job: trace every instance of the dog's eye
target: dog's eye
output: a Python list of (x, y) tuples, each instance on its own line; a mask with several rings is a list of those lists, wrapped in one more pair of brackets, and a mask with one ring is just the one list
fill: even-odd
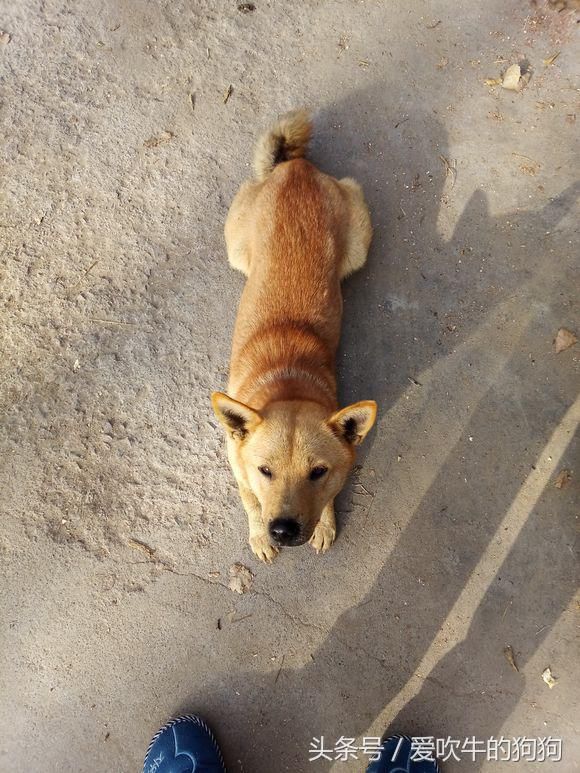
[(313, 468), (310, 472), (309, 476), (310, 480), (314, 481), (319, 479), (323, 477), (327, 472), (327, 468), (322, 466), (318, 466)]
[(272, 477), (272, 473), (269, 467), (265, 466), (259, 466), (258, 468), (259, 470), (265, 477), (270, 478)]

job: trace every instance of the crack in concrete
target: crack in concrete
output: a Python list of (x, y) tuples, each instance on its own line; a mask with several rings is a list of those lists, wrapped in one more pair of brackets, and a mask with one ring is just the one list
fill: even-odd
[[(359, 645), (355, 645), (351, 644), (340, 637), (336, 633), (332, 634), (332, 626), (327, 629), (313, 623), (304, 620), (298, 616), (288, 611), (281, 602), (274, 598), (266, 592), (253, 589), (250, 592), (251, 595), (263, 598), (280, 610), (285, 617), (289, 619), (292, 623), (306, 629), (313, 630), (327, 638), (331, 633), (340, 645), (355, 655), (360, 656), (361, 654), (381, 666), (382, 670), (389, 671), (389, 669), (382, 658), (378, 657)], [(195, 578), (207, 585), (218, 586), (231, 593), (229, 587), (222, 582), (210, 580), (193, 572), (181, 572), (165, 564), (160, 564), (165, 571), (181, 576), (190, 576)]]

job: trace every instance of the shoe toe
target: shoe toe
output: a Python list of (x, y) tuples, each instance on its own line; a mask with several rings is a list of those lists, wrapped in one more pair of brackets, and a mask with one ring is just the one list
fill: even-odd
[(189, 715), (173, 719), (161, 728), (152, 740), (146, 755), (143, 768), (143, 773), (225, 773), (222, 756), (216, 741), (211, 731), (202, 719), (194, 715)]

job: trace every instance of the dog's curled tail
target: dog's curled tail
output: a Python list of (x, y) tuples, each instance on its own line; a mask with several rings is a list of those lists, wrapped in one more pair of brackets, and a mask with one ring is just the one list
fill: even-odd
[(312, 131), (312, 123), (309, 111), (305, 109), (298, 109), (285, 114), (264, 134), (259, 139), (255, 149), (253, 166), (255, 174), (258, 180), (262, 181), (269, 175), (277, 164), (304, 156)]

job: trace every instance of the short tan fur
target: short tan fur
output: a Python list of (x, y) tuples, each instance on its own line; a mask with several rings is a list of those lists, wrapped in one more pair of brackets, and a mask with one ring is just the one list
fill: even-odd
[(341, 280), (364, 265), (372, 234), (369, 214), (359, 185), (352, 179), (337, 180), (321, 172), (304, 157), (312, 126), (308, 112), (301, 110), (285, 114), (257, 143), (254, 160), (255, 179), (244, 183), (233, 201), (224, 227), (229, 263), (247, 276), (234, 331), (228, 393), (216, 392), (211, 396), (215, 412), (226, 431), (228, 455), (249, 520), (249, 539), (252, 550), (261, 560), (271, 562), (281, 546), (299, 545), (309, 541), (319, 553), (331, 547), (336, 534), (333, 500), (344, 484), (355, 458), (355, 446), (361, 443), (376, 419), (376, 403), (367, 399), (338, 411), (335, 365), (342, 315)]

